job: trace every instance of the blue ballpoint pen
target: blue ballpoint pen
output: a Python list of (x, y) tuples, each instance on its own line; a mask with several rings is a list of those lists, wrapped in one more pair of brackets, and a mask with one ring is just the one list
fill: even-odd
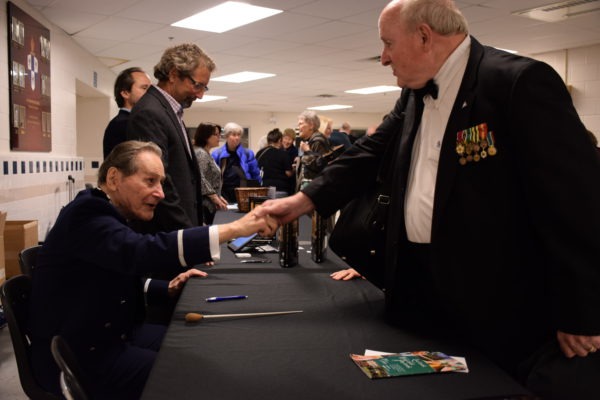
[(209, 302), (215, 302), (228, 300), (245, 299), (249, 297), (245, 295), (235, 295), (233, 296), (222, 296), (212, 297), (206, 298), (206, 301)]

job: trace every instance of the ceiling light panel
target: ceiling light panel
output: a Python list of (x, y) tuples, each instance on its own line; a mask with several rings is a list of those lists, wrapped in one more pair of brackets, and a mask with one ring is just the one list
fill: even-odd
[(397, 86), (389, 86), (383, 85), (381, 86), (367, 87), (365, 88), (349, 90), (345, 91), (345, 93), (358, 94), (366, 95), (371, 94), (381, 93), (402, 90)]
[(275, 74), (246, 71), (241, 72), (214, 78), (212, 78), (211, 81), (227, 82), (232, 83), (241, 83), (261, 79), (273, 77), (275, 76)]
[(546, 22), (556, 22), (583, 15), (600, 11), (600, 0), (574, 0), (568, 1), (558, 2), (530, 9), (512, 12), (512, 14)]
[(309, 110), (322, 111), (328, 111), (353, 108), (349, 105), (343, 105), (333, 104), (331, 105), (326, 105), (320, 106), (308, 107)]
[(217, 6), (176, 22), (171, 25), (174, 26), (184, 28), (218, 33), (222, 33), (253, 22), (281, 13), (283, 10), (254, 6), (249, 4), (231, 1), (228, 1)]

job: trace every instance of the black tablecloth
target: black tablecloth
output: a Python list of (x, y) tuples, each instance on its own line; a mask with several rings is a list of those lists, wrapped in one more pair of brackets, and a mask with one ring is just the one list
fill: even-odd
[[(385, 324), (383, 318), (383, 293), (365, 280), (343, 282), (331, 280), (329, 274), (342, 266), (332, 256), (327, 264), (314, 264), (305, 250), (300, 250), (300, 266), (287, 269), (280, 268), (273, 254), (273, 264), (240, 264), (238, 259), (226, 253), (222, 263), (209, 269), (209, 278), (189, 280), (182, 295), (144, 392), (143, 399), (360, 399), (455, 399), (502, 398), (527, 392), (502, 371), (471, 349), (421, 338)], [(424, 350), (441, 351), (447, 354), (466, 357), (470, 370), (468, 374), (453, 373), (402, 377), (371, 380), (350, 360), (349, 353), (362, 354), (365, 349), (393, 352)], [(281, 311), (301, 309), (304, 313), (246, 319), (206, 320), (196, 324), (185, 323), (184, 316), (189, 312), (211, 314)], [(248, 299), (206, 303), (205, 297), (247, 294)]]

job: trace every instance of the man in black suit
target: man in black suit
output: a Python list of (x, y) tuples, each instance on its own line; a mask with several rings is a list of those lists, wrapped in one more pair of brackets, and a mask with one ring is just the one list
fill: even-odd
[(118, 144), (126, 140), (126, 130), (131, 109), (144, 94), (151, 85), (150, 77), (139, 67), (132, 67), (124, 70), (118, 75), (114, 85), (114, 94), (115, 100), (119, 108), (118, 114), (109, 123), (105, 131), (103, 139), (103, 155), (105, 159), (113, 148)]
[(383, 153), (393, 137), (401, 134), (393, 161), (392, 202), (387, 222), (385, 277), (386, 312), (389, 322), (448, 340), (460, 340), (472, 345), (544, 398), (587, 398), (594, 389), (598, 369), (600, 341), (600, 268), (597, 260), (600, 249), (600, 185), (600, 164), (562, 79), (547, 64), (484, 46), (468, 35), (467, 23), (453, 2), (444, 0), (394, 0), (385, 7), (378, 23), (383, 44), (382, 65), (389, 65), (404, 91), (399, 102), (373, 135), (360, 140), (298, 195), (265, 204), (263, 212), (279, 217), (282, 224), (315, 208), (325, 216), (336, 211), (374, 182)]
[(141, 232), (154, 233), (201, 225), (202, 221), (201, 202), (201, 179), (196, 157), (182, 118), (184, 109), (190, 107), (195, 100), (202, 97), (208, 87), (211, 74), (215, 67), (213, 60), (194, 44), (182, 44), (167, 49), (154, 69), (154, 76), (158, 81), (157, 86), (151, 86), (132, 110), (127, 130), (127, 139), (152, 141), (160, 147), (163, 153), (163, 161), (166, 171), (166, 179), (164, 183), (165, 199), (157, 207), (154, 218), (150, 221), (136, 224), (135, 229)]

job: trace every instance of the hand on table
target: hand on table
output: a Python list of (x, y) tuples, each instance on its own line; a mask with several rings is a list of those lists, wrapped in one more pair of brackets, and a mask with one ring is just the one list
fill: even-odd
[(575, 335), (557, 331), (557, 339), (561, 349), (565, 356), (569, 358), (576, 356), (585, 357), (590, 354), (596, 352), (600, 347), (600, 336), (593, 336)]
[(168, 291), (169, 296), (173, 297), (180, 293), (185, 283), (189, 278), (193, 276), (206, 277), (208, 274), (205, 272), (195, 269), (190, 269), (185, 272), (180, 274), (169, 282)]
[(362, 278), (364, 279), (356, 270), (352, 268), (348, 268), (343, 270), (337, 271), (329, 275), (335, 280), (339, 280), (348, 281), (357, 278)]
[(218, 210), (227, 210), (227, 208), (228, 202), (221, 196), (217, 194), (214, 194), (209, 197)]

